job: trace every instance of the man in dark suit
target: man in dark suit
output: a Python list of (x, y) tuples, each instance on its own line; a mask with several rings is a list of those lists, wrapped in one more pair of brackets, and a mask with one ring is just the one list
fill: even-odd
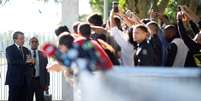
[(23, 47), (24, 41), (24, 33), (19, 31), (18, 31), (13, 34), (13, 36), (14, 44), (6, 48), (6, 55), (8, 68), (7, 69), (6, 81), (5, 84), (9, 86), (9, 94), (8, 101), (27, 101), (28, 99), (28, 91), (30, 86), (32, 74), (33, 74), (33, 70), (31, 66), (33, 63), (33, 59), (30, 58), (31, 54), (29, 50), (27, 48)]
[(30, 43), (32, 56), (34, 59), (35, 60), (34, 71), (32, 79), (30, 97), (30, 101), (33, 101), (33, 96), (35, 92), (36, 100), (37, 101), (44, 101), (44, 96), (43, 92), (48, 90), (49, 82), (50, 80), (49, 73), (46, 68), (47, 64), (48, 64), (48, 60), (46, 56), (42, 54), (42, 52), (38, 50), (39, 42), (37, 38), (36, 37), (33, 37), (30, 39)]
[(148, 31), (147, 27), (143, 25), (139, 24), (140, 25), (136, 25), (133, 30), (133, 39), (137, 44), (137, 49), (135, 54), (134, 55), (134, 60), (135, 66), (157, 66), (159, 62), (158, 62), (155, 54), (153, 48), (152, 44), (151, 44), (149, 39), (147, 39), (147, 36), (149, 32)]

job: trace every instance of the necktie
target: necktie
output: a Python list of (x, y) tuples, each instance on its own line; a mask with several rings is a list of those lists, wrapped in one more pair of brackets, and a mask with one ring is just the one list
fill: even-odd
[(20, 46), (19, 49), (21, 54), (23, 58), (24, 61), (24, 58), (23, 47)]
[[(36, 66), (36, 52), (37, 51), (33, 50), (33, 56), (35, 63)], [(36, 72), (35, 65), (34, 68), (33, 74), (35, 77)]]
[(36, 59), (36, 51), (34, 49), (33, 54), (34, 59)]

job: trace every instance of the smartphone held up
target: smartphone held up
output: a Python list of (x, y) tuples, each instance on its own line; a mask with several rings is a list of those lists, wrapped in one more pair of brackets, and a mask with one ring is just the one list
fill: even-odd
[(112, 6), (113, 9), (115, 13), (119, 12), (119, 6), (118, 8), (119, 3), (117, 1), (113, 1)]

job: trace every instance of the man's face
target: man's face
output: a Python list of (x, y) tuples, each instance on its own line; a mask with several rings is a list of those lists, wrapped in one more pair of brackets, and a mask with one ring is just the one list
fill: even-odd
[(36, 38), (32, 38), (30, 41), (31, 49), (36, 50), (38, 48), (39, 44), (38, 39)]
[(165, 29), (164, 32), (165, 37), (166, 41), (172, 41), (169, 39), (172, 39), (175, 35), (174, 34), (174, 30), (170, 29)]
[(146, 38), (146, 33), (139, 28), (137, 28), (133, 30), (133, 40), (137, 42), (138, 43), (139, 43), (143, 42)]
[(15, 39), (15, 43), (20, 46), (23, 46), (24, 42), (24, 35), (20, 34), (17, 36), (17, 39)]

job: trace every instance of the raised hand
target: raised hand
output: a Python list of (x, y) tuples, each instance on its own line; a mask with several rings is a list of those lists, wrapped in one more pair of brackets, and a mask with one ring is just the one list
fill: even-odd
[(200, 20), (198, 16), (194, 13), (193, 12), (192, 10), (185, 5), (183, 5), (182, 7), (181, 5), (181, 10), (184, 14), (186, 16), (191, 20), (195, 22), (196, 23), (198, 23)]
[(32, 58), (30, 54), (26, 55), (27, 59), (26, 58), (26, 63), (35, 64), (35, 60)]

